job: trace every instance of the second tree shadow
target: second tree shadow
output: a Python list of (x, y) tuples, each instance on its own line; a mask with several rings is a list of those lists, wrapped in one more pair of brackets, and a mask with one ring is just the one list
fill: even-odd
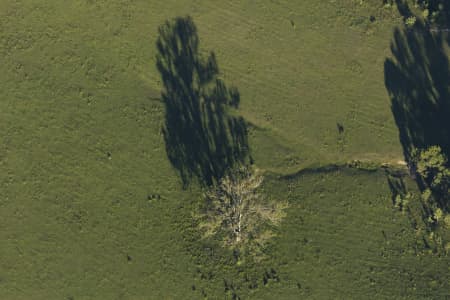
[(159, 37), (157, 41), (157, 67), (160, 73), (165, 88), (161, 95), (165, 105), (165, 125), (163, 129), (167, 155), (171, 163), (179, 172), (184, 186), (188, 185), (192, 178), (196, 177), (202, 185), (211, 185), (219, 179), (231, 168), (238, 163), (244, 163), (249, 156), (249, 152), (246, 123), (242, 117), (233, 115), (232, 110), (239, 107), (240, 95), (236, 88), (228, 88), (222, 80), (218, 78), (219, 70), (215, 56), (212, 51), (205, 59), (199, 52), (199, 40), (196, 27), (191, 17), (179, 17), (159, 27)]
[(384, 65), (385, 75), (385, 84), (391, 99), (391, 107), (399, 132), (400, 140), (402, 144), (406, 161), (412, 166), (412, 153), (415, 148), (425, 149), (433, 145), (439, 145), (448, 157), (450, 153), (450, 127), (449, 70), (448, 56), (445, 51), (446, 41), (445, 34), (432, 32), (422, 23), (418, 21), (411, 29), (395, 29), (391, 48), (393, 59), (387, 58)]

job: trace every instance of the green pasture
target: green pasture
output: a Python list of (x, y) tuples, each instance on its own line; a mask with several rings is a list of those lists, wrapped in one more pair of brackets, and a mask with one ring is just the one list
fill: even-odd
[[(66, 1), (1, 0), (0, 5), (0, 207), (0, 299), (233, 299), (233, 294), (246, 299), (447, 299), (450, 289), (448, 256), (435, 254), (423, 248), (408, 216), (394, 208), (385, 172), (353, 168), (297, 173), (302, 170), (357, 160), (398, 165), (404, 158), (397, 125), (391, 110), (391, 100), (385, 85), (385, 59), (393, 57), (390, 47), (395, 27), (403, 28), (403, 20), (394, 7), (384, 7), (381, 0), (277, 1), (81, 0)], [(191, 15), (198, 29), (201, 51), (215, 51), (222, 80), (240, 90), (241, 102), (238, 112), (249, 124), (249, 144), (255, 165), (267, 173), (263, 191), (271, 198), (290, 201), (287, 215), (261, 261), (248, 260), (237, 266), (232, 253), (212, 241), (201, 241), (192, 217), (200, 198), (200, 189), (194, 184), (183, 190), (177, 171), (169, 163), (161, 129), (164, 124), (164, 106), (161, 100), (161, 78), (156, 65), (158, 27), (170, 18)], [(407, 186), (417, 194), (415, 183), (406, 177)]]

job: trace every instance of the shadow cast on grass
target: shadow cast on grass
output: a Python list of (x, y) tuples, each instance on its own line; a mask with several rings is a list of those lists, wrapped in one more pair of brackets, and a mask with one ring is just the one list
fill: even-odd
[(199, 39), (196, 27), (191, 17), (179, 17), (173, 20), (165, 22), (159, 29), (159, 37), (157, 41), (157, 67), (161, 75), (164, 86), (162, 97), (165, 107), (165, 125), (163, 129), (167, 155), (171, 163), (179, 172), (185, 188), (195, 176), (202, 185), (211, 185), (219, 179), (232, 167), (238, 163), (244, 163), (249, 157), (249, 152), (246, 123), (242, 117), (237, 116), (232, 112), (238, 108), (240, 99), (239, 91), (235, 88), (228, 88), (218, 76), (219, 70), (215, 56), (212, 51), (205, 59), (199, 52)]
[(439, 145), (448, 157), (450, 153), (450, 102), (448, 89), (449, 85), (449, 66), (448, 57), (445, 51), (446, 41), (444, 33), (429, 31), (424, 24), (418, 21), (412, 28), (395, 30), (391, 48), (393, 59), (387, 58), (384, 65), (385, 75), (385, 84), (391, 99), (391, 107), (398, 129), (406, 160), (413, 172), (412, 154), (415, 148), (423, 149), (433, 145)]
[[(440, 147), (446, 156), (450, 158), (450, 96), (449, 92), (450, 80), (450, 75), (448, 55), (448, 34), (444, 31), (434, 31), (421, 21), (417, 21), (412, 27), (395, 30), (391, 48), (393, 58), (386, 59), (384, 67), (385, 75), (385, 84), (391, 99), (391, 109), (397, 126), (399, 130), (399, 137), (403, 148), (405, 159), (421, 193), (428, 189), (433, 192), (434, 202), (428, 200), (422, 201), (422, 218), (426, 226), (434, 226), (435, 223), (429, 223), (430, 218), (436, 218), (434, 214), (435, 208), (448, 209), (447, 202), (447, 194), (441, 192), (431, 185), (428, 179), (418, 173), (415, 158), (415, 149), (423, 150), (436, 145)], [(398, 194), (394, 191), (402, 190), (402, 185), (396, 186), (394, 181), (388, 181), (392, 191), (394, 200)]]
[[(430, 31), (448, 32), (450, 31), (450, 1), (446, 0), (413, 0), (415, 1), (414, 5), (416, 8), (420, 8), (421, 13), (420, 19), (425, 20), (425, 26), (432, 30)], [(405, 20), (410, 17), (417, 17), (413, 12), (410, 7), (412, 1), (404, 0), (395, 0), (395, 4), (399, 13)]]
[(428, 15), (427, 19), (432, 20), (435, 24), (443, 29), (447, 30), (450, 23), (450, 4), (448, 0), (417, 0), (417, 4), (423, 9), (428, 11)]

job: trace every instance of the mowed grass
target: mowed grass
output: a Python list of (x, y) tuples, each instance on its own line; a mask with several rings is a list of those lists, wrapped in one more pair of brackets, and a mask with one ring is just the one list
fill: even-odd
[[(198, 195), (196, 187), (183, 191), (177, 174), (168, 162), (160, 129), (164, 122), (163, 106), (159, 99), (161, 84), (155, 65), (157, 27), (169, 18), (191, 14), (198, 27), (202, 50), (215, 50), (224, 80), (240, 89), (242, 102), (240, 113), (252, 124), (250, 144), (257, 166), (273, 172), (289, 173), (310, 165), (369, 158), (378, 162), (402, 160), (401, 150), (384, 83), (383, 61), (390, 54), (389, 45), (393, 28), (400, 21), (394, 12), (364, 2), (346, 0), (323, 3), (282, 1), (85, 1), (1, 1), (0, 7), (0, 128), (2, 135), (0, 150), (0, 242), (0, 299), (169, 299), (224, 298), (223, 279), (231, 280), (237, 271), (229, 266), (211, 266), (215, 261), (198, 259), (202, 244), (196, 240), (190, 215)], [(355, 175), (314, 176), (302, 178), (293, 195), (284, 189), (285, 183), (272, 176), (267, 182), (267, 193), (282, 200), (288, 198), (293, 204), (273, 248), (268, 250), (270, 259), (260, 266), (249, 266), (247, 270), (259, 283), (257, 288), (250, 289), (236, 277), (237, 293), (257, 298), (392, 298), (411, 297), (440, 299), (448, 288), (445, 281), (446, 262), (434, 256), (417, 257), (410, 252), (411, 231), (405, 217), (391, 209), (386, 181), (381, 175)], [(267, 267), (277, 270), (281, 282), (264, 285), (260, 271)], [(315, 182), (332, 193), (307, 192)], [(406, 273), (398, 272), (400, 267), (413, 277), (417, 289), (405, 281)], [(199, 270), (215, 269), (211, 276), (196, 277)], [(380, 232), (380, 226), (388, 233), (388, 247)], [(344, 125), (344, 135), (339, 135), (336, 122)], [(352, 191), (353, 180), (358, 183), (357, 193)], [(377, 18), (375, 22), (368, 22), (371, 13)], [(404, 230), (398, 241), (392, 237)], [(361, 246), (367, 237), (368, 248)], [(296, 222), (301, 216), (305, 225)]]

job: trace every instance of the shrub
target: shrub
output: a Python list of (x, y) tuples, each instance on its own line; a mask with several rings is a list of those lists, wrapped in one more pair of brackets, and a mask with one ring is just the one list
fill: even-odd
[(411, 27), (415, 25), (416, 21), (416, 17), (415, 16), (412, 16), (408, 17), (405, 21), (405, 25), (409, 27)]

